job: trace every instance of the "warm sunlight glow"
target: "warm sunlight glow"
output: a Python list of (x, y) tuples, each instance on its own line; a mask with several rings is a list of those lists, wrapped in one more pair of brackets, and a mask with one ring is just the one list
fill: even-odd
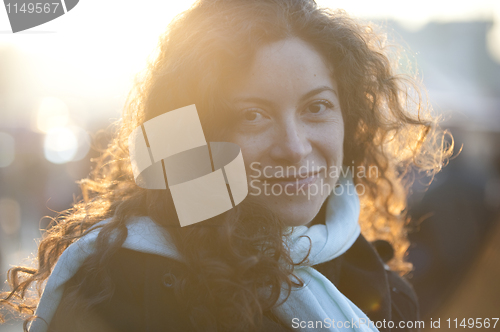
[(60, 99), (51, 97), (47, 97), (42, 100), (38, 109), (36, 122), (36, 126), (39, 131), (46, 133), (53, 128), (57, 127), (61, 127), (67, 125), (69, 121), (69, 114), (67, 105)]
[(72, 160), (75, 156), (77, 152), (78, 148), (78, 141), (76, 136), (73, 131), (68, 128), (61, 127), (57, 127), (52, 129), (47, 132), (44, 142), (44, 154), (47, 160), (51, 162), (56, 164), (60, 164), (68, 162)]
[(88, 153), (90, 149), (90, 144), (91, 140), (89, 134), (82, 128), (75, 126), (69, 126), (67, 127), (56, 127), (49, 130), (45, 136), (44, 145), (44, 154), (47, 160), (56, 164), (60, 164), (72, 161), (77, 161), (83, 159)]

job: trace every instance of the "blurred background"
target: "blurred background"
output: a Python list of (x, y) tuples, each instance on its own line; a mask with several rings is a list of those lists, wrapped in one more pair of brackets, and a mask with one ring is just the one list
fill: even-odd
[[(453, 134), (456, 146), (464, 149), (436, 178), (428, 189), (417, 181), (408, 207), (412, 220), (421, 221), (410, 236), (412, 243), (408, 255), (415, 268), (410, 277), (421, 301), (421, 312), (428, 328), (429, 319), (450, 319), (500, 317), (500, 1), (479, 0), (468, 2), (422, 0), (411, 4), (401, 1), (317, 1), (319, 5), (344, 9), (353, 16), (383, 25), (390, 41), (403, 44), (407, 58), (413, 66), (418, 68), (435, 112), (443, 116), (443, 126)], [(50, 220), (43, 216), (53, 216), (69, 207), (81, 195), (76, 181), (87, 176), (91, 168), (91, 159), (99, 154), (91, 148), (96, 132), (107, 128), (118, 119), (135, 74), (142, 69), (160, 34), (174, 15), (190, 6), (193, 1), (160, 1), (144, 0), (140, 2), (87, 0), (81, 2), (70, 12), (55, 20), (23, 32), (12, 34), (6, 12), (0, 9), (0, 279), (5, 280), (8, 267), (22, 263), (27, 264), (36, 252), (37, 239)], [(20, 331), (19, 321), (0, 326), (0, 331)]]

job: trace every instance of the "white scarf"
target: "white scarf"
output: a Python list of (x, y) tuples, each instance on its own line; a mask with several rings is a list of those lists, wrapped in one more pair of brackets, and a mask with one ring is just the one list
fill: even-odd
[[(285, 303), (274, 309), (277, 316), (283, 323), (294, 329), (301, 331), (313, 330), (310, 324), (324, 331), (350, 330), (355, 331), (378, 331), (363, 312), (337, 289), (334, 284), (311, 266), (325, 262), (340, 256), (350, 248), (361, 232), (358, 222), (360, 206), (351, 177), (339, 179), (342, 190), (338, 189), (331, 194), (327, 201), (326, 223), (309, 227), (303, 226), (293, 227), (291, 235), (285, 239), (290, 249), (292, 259), (296, 262), (302, 261), (312, 246), (306, 262), (295, 268), (295, 274), (304, 281), (304, 287), (294, 288)], [(29, 328), (29, 332), (46, 332), (63, 294), (65, 284), (77, 271), (87, 257), (95, 251), (94, 245), (99, 231), (95, 230), (76, 241), (63, 252), (49, 277), (35, 314), (43, 319), (35, 319)], [(182, 257), (170, 239), (167, 231), (148, 217), (131, 218), (127, 223), (128, 235), (122, 247), (141, 252), (159, 255), (182, 261)], [(108, 219), (97, 224), (107, 223)]]

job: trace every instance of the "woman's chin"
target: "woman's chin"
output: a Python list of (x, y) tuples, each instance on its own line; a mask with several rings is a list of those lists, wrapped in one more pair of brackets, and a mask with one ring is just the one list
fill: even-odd
[(326, 197), (319, 196), (307, 197), (284, 196), (286, 197), (277, 196), (279, 197), (267, 198), (267, 205), (280, 220), (287, 226), (300, 226), (308, 224), (318, 213)]

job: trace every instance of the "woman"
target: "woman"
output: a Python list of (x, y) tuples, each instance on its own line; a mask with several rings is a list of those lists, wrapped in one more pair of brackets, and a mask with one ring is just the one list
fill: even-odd
[[(412, 268), (402, 259), (408, 245), (405, 235), (405, 201), (412, 167), (431, 174), (440, 169), (453, 149), (444, 145), (443, 136), (421, 102), (417, 84), (410, 78), (397, 74), (380, 36), (338, 11), (333, 12), (318, 8), (313, 0), (201, 0), (175, 19), (161, 38), (155, 58), (130, 95), (115, 136), (89, 178), (81, 181), (83, 200), (55, 222), (39, 245), (38, 268), (13, 267), (8, 274), (12, 291), (1, 301), (22, 313), (34, 314), (25, 322), (34, 321), (29, 331), (131, 331), (142, 330), (263, 331), (335, 329), (341, 321), (345, 329), (390, 331), (391, 326), (381, 322), (403, 323), (418, 320), (418, 307), (413, 289), (400, 276)], [(140, 125), (162, 114), (195, 104), (207, 141), (235, 142), (242, 150), (250, 191), (246, 199), (225, 213), (191, 226), (180, 227), (170, 190), (141, 189), (134, 181), (127, 138)], [(39, 297), (29, 298), (24, 291), (36, 283), (40, 292), (46, 280), (47, 286), (37, 309)], [(369, 320), (379, 322), (377, 326), (359, 323)]]

